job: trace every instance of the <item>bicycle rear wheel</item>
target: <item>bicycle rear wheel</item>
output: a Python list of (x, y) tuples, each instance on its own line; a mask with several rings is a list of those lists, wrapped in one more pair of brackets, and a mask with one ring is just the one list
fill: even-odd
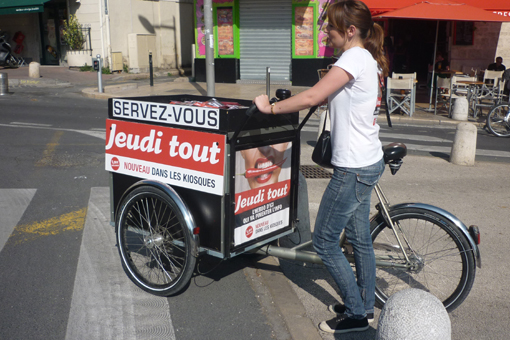
[(499, 137), (510, 137), (510, 123), (509, 118), (510, 120), (509, 110), (510, 104), (501, 104), (492, 108), (488, 115), (486, 124), (491, 133)]
[(411, 265), (405, 269), (406, 260), (393, 231), (386, 223), (382, 217), (372, 221), (371, 230), (376, 260), (383, 261), (388, 265), (376, 267), (376, 302), (381, 308), (389, 297), (396, 292), (410, 288), (422, 289), (432, 294), (442, 301), (446, 309), (451, 312), (462, 303), (469, 293), (473, 284), (475, 275), (475, 265), (474, 256), (466, 236), (459, 231), (455, 225), (434, 212), (420, 208), (406, 208), (390, 211), (390, 215), (397, 229), (405, 252), (409, 258)]
[(123, 200), (117, 220), (116, 229), (118, 247), (123, 267), (129, 278), (142, 289), (155, 295), (162, 296), (170, 296), (181, 292), (189, 283), (195, 267), (196, 259), (192, 254), (191, 247), (191, 234), (182, 213), (173, 199), (159, 189), (149, 186), (143, 186), (134, 190)]

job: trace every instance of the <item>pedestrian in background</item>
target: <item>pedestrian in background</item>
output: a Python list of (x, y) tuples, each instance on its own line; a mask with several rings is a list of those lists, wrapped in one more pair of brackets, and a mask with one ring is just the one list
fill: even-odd
[[(328, 24), (326, 29), (329, 43), (342, 51), (342, 55), (325, 76), (313, 87), (290, 98), (271, 104), (266, 95), (257, 96), (254, 101), (260, 111), (266, 114), (290, 113), (321, 104), (327, 97), (330, 108), (332, 146), (334, 174), (323, 196), (316, 221), (313, 239), (314, 247), (338, 286), (344, 304), (329, 305), (329, 310), (337, 315), (330, 320), (321, 322), (319, 326), (321, 330), (332, 333), (344, 333), (354, 331), (363, 331), (369, 328), (368, 319), (373, 319), (375, 298), (375, 259), (370, 232), (369, 218), (371, 193), (384, 170), (382, 146), (379, 137), (376, 108), (381, 76), (386, 76), (388, 72), (388, 63), (384, 55), (384, 31), (379, 25), (374, 23), (369, 9), (362, 1), (346, 0), (331, 4), (327, 11)], [(356, 268), (355, 276), (339, 245), (339, 238), (343, 229), (353, 248)]]
[(497, 56), (496, 61), (497, 62), (489, 64), (487, 70), (498, 71), (504, 71), (506, 70), (506, 66), (502, 64), (503, 60), (503, 58), (502, 57), (498, 57)]

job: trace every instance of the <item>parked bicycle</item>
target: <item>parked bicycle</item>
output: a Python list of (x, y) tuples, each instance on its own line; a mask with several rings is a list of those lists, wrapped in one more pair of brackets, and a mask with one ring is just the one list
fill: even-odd
[[(207, 215), (195, 217), (196, 207), (207, 207), (210, 202), (195, 195), (192, 200), (179, 188), (179, 193), (166, 184), (151, 179), (141, 180), (123, 175), (114, 174), (112, 181), (112, 193), (118, 197), (112, 200), (112, 205), (119, 252), (123, 268), (130, 279), (141, 289), (158, 296), (169, 296), (177, 294), (185, 289), (194, 272), (197, 256), (207, 253), (223, 259), (227, 259), (245, 252), (253, 252), (293, 260), (315, 263), (323, 263), (315, 252), (306, 250), (312, 241), (306, 242), (291, 248), (280, 247), (271, 242), (280, 237), (262, 239), (252, 245), (223, 252), (208, 250), (201, 242), (210, 242), (206, 237), (224, 237), (228, 242), (232, 240), (228, 216), (216, 219), (212, 209), (206, 208)], [(421, 203), (403, 203), (392, 206), (378, 183), (374, 189), (379, 202), (376, 206), (378, 212), (371, 218), (371, 231), (376, 259), (376, 303), (381, 307), (392, 294), (407, 288), (424, 289), (441, 300), (448, 311), (452, 311), (462, 303), (468, 295), (473, 285), (477, 266), (481, 267), (478, 226), (467, 226), (454, 215), (438, 207)], [(399, 170), (407, 153), (407, 147), (400, 142), (383, 147), (384, 159), (394, 176)], [(205, 224), (211, 222), (221, 228), (219, 232), (199, 238), (195, 221)], [(245, 120), (238, 125), (228, 142), (233, 150), (239, 142), (239, 133), (251, 117), (251, 107), (247, 112)], [(343, 234), (339, 243), (350, 262), (354, 262), (351, 247)], [(312, 108), (306, 118), (291, 132), (296, 133), (295, 146), (299, 145), (299, 132), (313, 112)], [(111, 162), (115, 169), (121, 167), (116, 157)], [(296, 146), (296, 165), (299, 165), (299, 147)], [(230, 197), (230, 203), (225, 207), (227, 212), (232, 211)], [(298, 230), (297, 220), (293, 220), (293, 228)], [(259, 115), (255, 119), (266, 119), (266, 115)], [(222, 242), (221, 246), (226, 248), (231, 243)], [(290, 203), (297, 207), (297, 198)], [(116, 105), (110, 104), (110, 111)], [(171, 98), (164, 97), (166, 103)], [(114, 120), (117, 125), (123, 122)]]
[[(371, 220), (371, 231), (376, 259), (376, 305), (381, 308), (390, 296), (399, 291), (410, 288), (422, 289), (434, 295), (442, 301), (446, 309), (451, 312), (463, 302), (471, 290), (474, 280), (477, 266), (481, 266), (479, 248), (479, 229), (475, 226), (466, 227), (461, 221), (450, 213), (438, 207), (420, 203), (406, 203), (391, 205), (379, 183), (374, 189), (379, 202), (376, 206), (378, 212)], [(262, 248), (261, 253), (288, 259), (321, 264), (321, 260), (316, 254), (299, 250), (311, 245), (312, 240), (290, 250), (269, 245)], [(401, 143), (394, 143), (383, 147), (384, 159), (394, 176), (397, 173), (407, 152), (406, 146)], [(350, 262), (354, 263), (353, 251), (343, 233), (339, 244)]]
[(497, 105), (492, 108), (487, 117), (486, 125), (490, 132), (495, 135), (499, 137), (510, 137), (510, 102), (505, 102)]

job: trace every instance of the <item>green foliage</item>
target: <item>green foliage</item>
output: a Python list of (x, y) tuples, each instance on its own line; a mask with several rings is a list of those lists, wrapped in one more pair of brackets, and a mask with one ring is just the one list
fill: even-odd
[(80, 67), (79, 70), (82, 72), (93, 71), (93, 67), (86, 64), (85, 65)]
[(102, 74), (111, 74), (110, 68), (108, 67), (102, 67)]
[(123, 64), (123, 72), (125, 73), (129, 73), (129, 68), (127, 64)]
[(75, 15), (71, 15), (69, 20), (64, 22), (63, 34), (64, 42), (68, 45), (70, 50), (82, 50), (83, 48), (84, 39), (81, 30), (81, 26), (77, 20)]

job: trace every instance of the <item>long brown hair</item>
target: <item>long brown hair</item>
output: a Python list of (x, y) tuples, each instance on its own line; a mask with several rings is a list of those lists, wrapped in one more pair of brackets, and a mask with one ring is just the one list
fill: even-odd
[(387, 76), (389, 72), (389, 68), (387, 59), (384, 54), (384, 29), (378, 24), (373, 22), (371, 13), (367, 6), (362, 1), (354, 0), (343, 0), (329, 6), (327, 13), (328, 20), (330, 24), (343, 34), (345, 34), (348, 28), (352, 25), (356, 27), (359, 32), (365, 48), (370, 52), (382, 70), (383, 75)]

